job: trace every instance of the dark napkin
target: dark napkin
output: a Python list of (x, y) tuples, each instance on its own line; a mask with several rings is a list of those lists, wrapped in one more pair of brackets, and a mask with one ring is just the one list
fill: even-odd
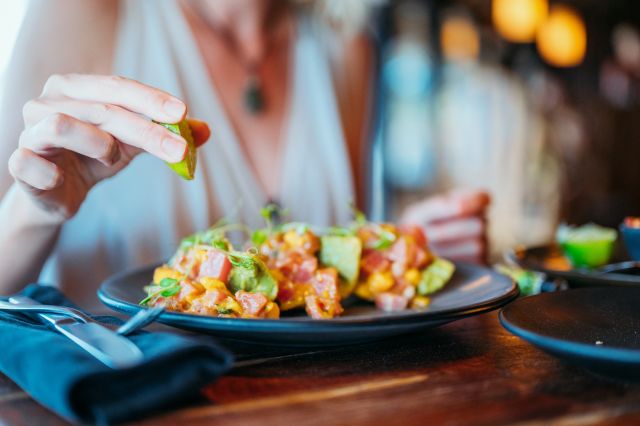
[[(145, 360), (142, 364), (122, 370), (113, 370), (101, 363), (68, 339), (35, 320), (19, 315), (0, 312), (0, 371), (9, 377), (40, 403), (72, 422), (111, 423), (131, 420), (200, 398), (199, 390), (213, 381), (232, 365), (232, 355), (208, 339), (192, 338), (180, 335), (161, 332), (138, 332), (128, 337), (144, 352)], [(58, 290), (49, 286), (29, 285), (22, 294), (45, 304), (75, 306)], [(104, 323), (119, 324), (123, 322), (115, 317), (99, 316), (94, 318)]]

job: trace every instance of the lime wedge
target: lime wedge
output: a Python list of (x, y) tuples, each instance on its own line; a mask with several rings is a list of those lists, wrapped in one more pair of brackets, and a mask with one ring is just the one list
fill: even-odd
[(579, 268), (583, 267), (590, 268), (598, 267), (608, 263), (613, 251), (614, 243), (617, 238), (617, 233), (615, 229), (607, 228), (592, 224), (588, 224), (580, 227), (573, 227), (565, 225), (561, 225), (557, 232), (557, 240), (566, 256), (574, 267)]
[(192, 180), (194, 177), (196, 166), (197, 156), (195, 143), (193, 139), (192, 132), (187, 120), (183, 120), (180, 122), (175, 124), (161, 123), (157, 123), (168, 129), (172, 132), (181, 136), (187, 141), (187, 151), (183, 160), (176, 163), (167, 163), (177, 174), (186, 180)]

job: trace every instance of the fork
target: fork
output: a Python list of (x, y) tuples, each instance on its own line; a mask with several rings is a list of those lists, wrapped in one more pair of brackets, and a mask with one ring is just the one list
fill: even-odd
[(126, 322), (119, 327), (116, 331), (119, 335), (127, 336), (138, 330), (143, 328), (153, 322), (164, 312), (164, 308), (160, 306), (149, 308), (138, 312)]
[[(49, 313), (71, 317), (77, 321), (85, 323), (92, 320), (92, 319), (79, 310), (63, 306), (45, 305), (42, 304), (30, 305), (23, 304), (20, 296), (10, 298), (10, 302), (0, 301), (0, 310), (30, 313)], [(116, 329), (117, 334), (127, 336), (141, 329), (155, 321), (164, 311), (164, 307), (155, 307), (141, 310), (123, 324)]]

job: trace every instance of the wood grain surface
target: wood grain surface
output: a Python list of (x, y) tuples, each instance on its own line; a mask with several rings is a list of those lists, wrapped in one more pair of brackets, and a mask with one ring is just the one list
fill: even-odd
[[(500, 325), (495, 312), (458, 321), (430, 331), (376, 343), (318, 350), (269, 347), (225, 342), (237, 354), (238, 360), (233, 370), (203, 391), (203, 398), (186, 407), (147, 419), (138, 424), (191, 425), (205, 424), (246, 425), (428, 425), (554, 424), (559, 425), (640, 424), (640, 384), (620, 382), (597, 376), (553, 358), (505, 331)], [(41, 407), (7, 378), (0, 375), (0, 425), (64, 424), (63, 420)]]

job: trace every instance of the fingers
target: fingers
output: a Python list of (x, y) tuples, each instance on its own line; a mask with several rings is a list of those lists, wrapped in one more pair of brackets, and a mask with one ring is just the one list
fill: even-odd
[(46, 154), (58, 148), (63, 148), (100, 161), (107, 166), (113, 165), (119, 158), (119, 148), (117, 143), (111, 135), (91, 125), (70, 116), (60, 113), (56, 113), (46, 117), (34, 126), (23, 131), (19, 140), (19, 146), (37, 154)]
[(474, 239), (460, 240), (455, 242), (434, 244), (432, 246), (433, 251), (440, 256), (451, 260), (460, 261), (464, 261), (474, 263), (486, 263), (486, 245), (483, 240), (479, 238)]
[(192, 133), (195, 143), (196, 147), (202, 146), (209, 138), (211, 133), (209, 127), (205, 122), (195, 119), (188, 119), (189, 124), (191, 128)]
[(54, 115), (60, 112), (76, 119), (92, 124), (121, 142), (144, 150), (166, 161), (173, 163), (181, 161), (186, 153), (187, 144), (184, 138), (153, 122), (118, 106), (100, 103), (71, 100), (51, 100), (42, 98), (30, 101), (25, 105), (23, 112), (26, 127), (28, 127), (43, 120), (50, 115)]
[(490, 197), (486, 192), (482, 191), (457, 191), (434, 197), (428, 198), (422, 202), (416, 204), (408, 207), (400, 222), (414, 224), (422, 224), (459, 217), (478, 215), (482, 215), (490, 202)]
[(63, 182), (63, 175), (61, 170), (53, 163), (39, 156), (32, 151), (26, 148), (18, 148), (11, 156), (8, 163), (10, 173), (16, 180), (36, 189), (43, 190), (50, 190), (60, 186)]
[(85, 101), (116, 105), (131, 111), (142, 114), (156, 121), (171, 123), (176, 123), (182, 120), (186, 114), (186, 106), (183, 102), (167, 93), (136, 81), (116, 76), (71, 74), (67, 75), (54, 75), (49, 78), (44, 87), (41, 97), (52, 98), (58, 98), (62, 97)]
[(485, 224), (483, 219), (478, 217), (467, 217), (459, 219), (443, 222), (434, 222), (426, 225), (425, 230), (428, 240), (432, 243), (436, 244), (468, 239), (473, 238), (480, 238), (484, 237), (485, 231)]

